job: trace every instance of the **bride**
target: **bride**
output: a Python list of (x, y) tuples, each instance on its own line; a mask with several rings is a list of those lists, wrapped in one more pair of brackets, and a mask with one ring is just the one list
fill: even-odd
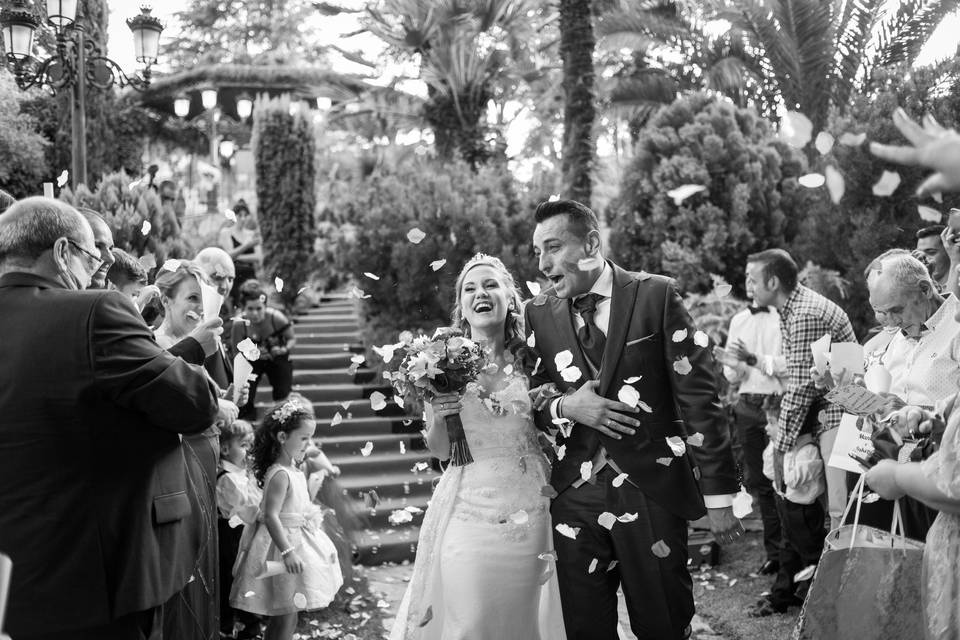
[(509, 272), (499, 259), (479, 254), (466, 263), (457, 280), (453, 324), (488, 349), (499, 371), (470, 384), (462, 397), (456, 394), (438, 395), (426, 410), (426, 441), (432, 453), (443, 460), (449, 458), (450, 447), (443, 416), (460, 413), (474, 463), (448, 467), (438, 483), (422, 525), (413, 574), (390, 635), (390, 640), (565, 640), (553, 559), (548, 498), (540, 493), (548, 483), (549, 464), (541, 450), (533, 422), (527, 383), (520, 366), (511, 365), (518, 349), (524, 346), (519, 293)]

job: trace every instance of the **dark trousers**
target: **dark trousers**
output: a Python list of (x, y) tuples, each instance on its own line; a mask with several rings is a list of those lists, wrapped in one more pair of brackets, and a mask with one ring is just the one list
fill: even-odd
[(233, 630), (236, 622), (242, 623), (244, 628), (239, 637), (244, 638), (254, 637), (259, 630), (259, 618), (254, 614), (244, 611), (231, 608), (229, 604), (229, 599), (233, 580), (232, 569), (238, 554), (240, 539), (242, 535), (243, 526), (230, 527), (228, 519), (218, 518), (220, 594), (219, 602), (220, 606), (220, 631), (232, 637)]
[[(685, 632), (694, 613), (691, 577), (687, 568), (687, 522), (650, 500), (628, 481), (616, 489), (610, 483), (617, 474), (608, 466), (601, 470), (594, 484), (587, 483), (578, 488), (568, 487), (552, 502), (551, 511), (554, 526), (563, 523), (580, 530), (575, 540), (554, 531), (554, 543), (558, 556), (557, 567), (563, 615), (568, 640), (617, 640), (617, 589), (622, 586), (633, 632), (639, 640), (679, 640), (686, 637)], [(615, 523), (610, 531), (598, 523), (598, 516), (605, 511), (615, 514), (638, 513), (638, 520), (628, 523)], [(656, 556), (651, 548), (661, 540), (668, 552), (664, 558)], [(593, 573), (588, 570), (596, 558), (597, 564)]]
[(743, 482), (744, 486), (757, 502), (762, 521), (763, 531), (763, 540), (767, 561), (778, 561), (782, 539), (780, 519), (777, 509), (772, 481), (763, 475), (763, 452), (769, 441), (765, 428), (767, 421), (762, 406), (765, 396), (760, 394), (740, 394), (738, 401), (734, 408), (736, 433), (741, 450)]
[[(36, 635), (19, 635), (13, 640), (160, 640), (162, 628), (161, 619), (161, 609), (157, 607), (144, 611), (138, 612), (121, 617), (106, 625), (94, 628), (74, 630)], [(55, 615), (55, 611), (50, 614)]]
[(255, 405), (255, 399), (259, 382), (265, 374), (269, 380), (272, 388), (272, 398), (275, 402), (285, 399), (290, 393), (292, 389), (293, 371), (293, 364), (287, 355), (267, 359), (259, 359), (252, 362), (253, 371), (257, 378), (250, 382), (248, 403), (241, 408), (239, 417), (248, 420), (257, 420), (257, 415)]
[(771, 603), (778, 607), (785, 607), (795, 604), (800, 604), (805, 597), (809, 581), (797, 585), (794, 581), (794, 576), (806, 567), (817, 564), (821, 555), (826, 534), (825, 523), (826, 513), (822, 502), (819, 498), (809, 505), (797, 504), (776, 495), (775, 499), (783, 533), (783, 542), (779, 556), (780, 567), (769, 597)]

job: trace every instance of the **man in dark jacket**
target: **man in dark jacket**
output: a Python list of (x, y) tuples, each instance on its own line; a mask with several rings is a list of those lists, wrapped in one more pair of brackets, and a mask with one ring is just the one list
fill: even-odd
[(216, 390), (200, 367), (191, 365), (160, 348), (128, 298), (117, 292), (84, 290), (102, 264), (91, 227), (76, 210), (58, 201), (31, 197), (16, 203), (0, 217), (0, 396), (0, 551), (13, 558), (13, 573), (6, 631), (18, 640), (89, 639), (135, 639), (157, 637), (158, 607), (190, 579), (200, 543), (187, 523), (191, 511), (180, 433), (198, 433), (215, 421), (218, 405)]

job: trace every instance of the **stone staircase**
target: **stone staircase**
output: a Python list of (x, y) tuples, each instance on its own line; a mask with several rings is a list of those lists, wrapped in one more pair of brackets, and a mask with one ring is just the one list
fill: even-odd
[[(421, 420), (409, 418), (400, 407), (390, 400), (384, 409), (373, 410), (369, 398), (375, 390), (392, 399), (392, 391), (366, 362), (351, 370), (353, 356), (364, 353), (355, 300), (336, 293), (325, 296), (320, 305), (295, 318), (296, 344), (292, 354), (294, 365), (294, 389), (312, 401), (317, 418), (317, 436), (322, 438), (324, 451), (332, 463), (340, 467), (342, 474), (338, 480), (346, 495), (368, 519), (368, 528), (358, 533), (357, 542), (360, 564), (372, 565), (413, 559), (421, 520), (438, 474), (430, 467), (431, 460), (420, 435)], [(407, 507), (417, 507), (406, 512), (413, 518), (405, 522), (390, 523), (390, 515)], [(260, 387), (256, 402), (264, 407), (271, 405), (270, 388)], [(371, 442), (373, 450), (366, 456), (360, 451)]]

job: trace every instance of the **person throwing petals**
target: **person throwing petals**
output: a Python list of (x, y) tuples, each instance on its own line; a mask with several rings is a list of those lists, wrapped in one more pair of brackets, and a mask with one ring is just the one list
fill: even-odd
[(533, 243), (541, 271), (554, 285), (525, 306), (527, 339), (539, 358), (531, 373), (531, 387), (539, 390), (536, 417), (539, 427), (555, 435), (558, 448), (550, 482), (556, 495), (551, 506), (561, 599), (567, 636), (571, 640), (614, 640), (617, 636), (617, 589), (622, 586), (633, 632), (641, 640), (677, 640), (690, 637), (694, 605), (687, 563), (687, 522), (707, 514), (719, 542), (728, 544), (744, 532), (732, 509), (732, 499), (739, 489), (726, 420), (718, 398), (716, 369), (709, 337), (694, 326), (671, 279), (662, 276), (626, 271), (604, 259), (596, 214), (575, 200), (556, 200), (538, 205)]

